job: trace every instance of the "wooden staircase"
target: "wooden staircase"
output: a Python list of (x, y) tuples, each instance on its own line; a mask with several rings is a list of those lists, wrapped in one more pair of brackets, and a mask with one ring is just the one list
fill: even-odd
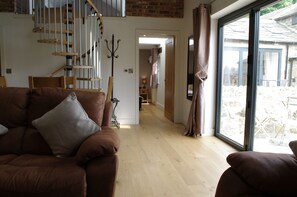
[(37, 40), (38, 43), (43, 43), (53, 45), (55, 49), (52, 54), (55, 56), (64, 56), (66, 60), (65, 64), (51, 73), (50, 76), (54, 76), (64, 71), (64, 76), (74, 76), (77, 78), (77, 82), (76, 86), (79, 88), (94, 89), (100, 89), (100, 69), (101, 52), (100, 48), (103, 31), (103, 27), (102, 16), (92, 1), (93, 0), (52, 0), (48, 1), (44, 0), (35, 0), (34, 3), (34, 17), (33, 15), (34, 25), (33, 32), (40, 34), (40, 39)]

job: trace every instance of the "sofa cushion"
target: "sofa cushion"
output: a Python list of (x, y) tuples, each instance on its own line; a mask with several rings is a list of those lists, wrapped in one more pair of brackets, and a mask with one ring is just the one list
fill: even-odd
[(296, 187), (295, 180), (297, 176), (297, 158), (293, 155), (287, 154), (265, 153), (255, 152), (249, 151), (247, 152), (243, 152), (233, 153), (228, 156), (227, 160), (233, 170), (248, 184), (254, 188), (264, 193), (273, 195), (272, 194), (280, 196), (296, 196)]
[(21, 150), (22, 154), (27, 154), (46, 155), (53, 155), (52, 151), (51, 149), (47, 143), (41, 135), (40, 132), (36, 131), (38, 130), (34, 128), (27, 128), (24, 134), (22, 148)]
[(77, 99), (76, 94), (72, 92), (58, 105), (53, 109), (48, 112), (41, 117), (33, 121), (32, 123), (37, 129), (41, 134), (45, 140), (49, 145), (56, 156), (72, 156), (79, 146), (87, 137), (96, 132), (100, 131), (100, 127), (92, 120), (90, 119)]
[(28, 103), (29, 95), (28, 97), (29, 92), (30, 92), (28, 88), (0, 88), (0, 104), (1, 102), (0, 109), (0, 124), (8, 128), (12, 128), (22, 126), (26, 126), (27, 124), (27, 111)]
[[(73, 90), (68, 90), (56, 88), (39, 88), (34, 90), (33, 88), (28, 111), (28, 122), (32, 127), (31, 122), (40, 117), (47, 112), (51, 110), (64, 100)], [(76, 95), (80, 103), (88, 115), (94, 122), (100, 126), (102, 125), (103, 114), (105, 103), (105, 93), (96, 91), (91, 91), (75, 90)]]
[(6, 155), (1, 155), (0, 158), (0, 166), (8, 163), (15, 159), (15, 158), (19, 156), (15, 154), (4, 154)]
[[(73, 160), (58, 158), (51, 156), (22, 155), (20, 156), (14, 156), (14, 159), (6, 158), (10, 162), (0, 163), (0, 192), (1, 196), (44, 196), (42, 197), (53, 196), (57, 197), (61, 196), (82, 197), (86, 195), (86, 175), (84, 169), (74, 164)], [(0, 156), (0, 162), (2, 157)]]
[(22, 142), (23, 138), (26, 128), (24, 127), (15, 127), (17, 128), (13, 128), (9, 129), (7, 133), (3, 135), (0, 135), (0, 155), (7, 154), (20, 154), (21, 152)]
[(4, 126), (0, 124), (0, 135), (6, 134), (8, 132), (8, 128), (7, 128)]

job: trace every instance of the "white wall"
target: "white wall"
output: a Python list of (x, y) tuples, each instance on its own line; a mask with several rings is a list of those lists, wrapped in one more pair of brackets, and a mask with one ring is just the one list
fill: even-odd
[[(104, 30), (103, 39), (111, 40), (111, 35), (115, 34), (115, 40), (121, 39), (120, 45), (116, 54), (119, 58), (115, 59), (114, 82), (114, 96), (120, 100), (116, 113), (118, 120), (121, 124), (137, 124), (139, 112), (138, 110), (139, 58), (139, 48), (137, 38), (141, 33), (146, 32), (175, 36), (176, 40), (175, 101), (175, 122), (186, 124), (191, 103), (186, 97), (187, 47), (187, 42), (188, 36), (192, 34), (192, 10), (200, 4), (209, 2), (209, 0), (204, 0), (190, 1), (186, 0), (184, 3), (184, 18), (180, 19), (164, 18), (133, 17), (117, 18), (104, 18)], [(32, 33), (33, 23), (31, 16), (26, 16), (2, 13), (0, 13), (0, 27), (2, 27), (1, 50), (1, 58), (3, 69), (8, 68), (12, 68), (12, 75), (6, 74), (8, 86), (28, 86), (28, 75), (46, 75), (65, 63), (64, 57), (51, 56), (52, 50), (46, 44), (37, 44), (38, 34)], [(212, 29), (211, 46), (209, 68), (209, 77), (205, 83), (206, 97), (206, 120), (205, 135), (212, 135), (214, 128), (215, 102), (216, 62), (217, 25), (216, 24), (218, 15), (222, 16), (228, 12), (231, 12), (229, 8), (222, 10), (224, 4), (219, 0), (215, 0), (212, 5), (216, 15), (212, 15)], [(106, 91), (108, 79), (111, 72), (111, 60), (107, 58), (108, 52), (103, 42), (102, 47), (102, 67), (103, 79), (102, 86)], [(225, 0), (231, 6), (235, 4), (247, 2), (242, 0)], [(133, 74), (123, 71), (130, 68), (133, 69)]]
[[(176, 60), (176, 69), (179, 70), (181, 66), (181, 55), (179, 46), (182, 42), (181, 33), (183, 19), (158, 18), (136, 17), (128, 17), (124, 18), (104, 18), (105, 30), (104, 39), (108, 39), (113, 32), (115, 38), (119, 38), (122, 40), (118, 51), (119, 59), (115, 61), (114, 91), (114, 96), (120, 100), (116, 114), (117, 114), (119, 122), (123, 124), (134, 123), (138, 124), (138, 110), (136, 101), (138, 101), (138, 89), (139, 79), (138, 72), (139, 68), (138, 61), (139, 56), (138, 43), (137, 39), (141, 32), (158, 32), (158, 34), (164, 33), (168, 35), (173, 35), (177, 37)], [(181, 122), (180, 111), (181, 107), (177, 107), (177, 117), (175, 118), (177, 122)], [(109, 65), (109, 60), (104, 57), (104, 48), (103, 50), (103, 65)], [(130, 74), (124, 72), (124, 68), (131, 68), (135, 71)], [(180, 84), (177, 79), (176, 84)], [(178, 76), (179, 72), (176, 72)], [(177, 97), (179, 97), (178, 93)]]
[(57, 68), (65, 63), (64, 58), (58, 57), (54, 57), (50, 54), (53, 52), (53, 48), (48, 46), (44, 44), (36, 43), (40, 36), (37, 34), (32, 32), (33, 24), (32, 17), (27, 15), (15, 15), (12, 13), (0, 13), (0, 26), (2, 26), (1, 49), (2, 72), (3, 71), (8, 68), (12, 69), (12, 74), (7, 74), (3, 72), (7, 80), (7, 86), (13, 86), (28, 87), (28, 75), (34, 75), (45, 76), (51, 73)]

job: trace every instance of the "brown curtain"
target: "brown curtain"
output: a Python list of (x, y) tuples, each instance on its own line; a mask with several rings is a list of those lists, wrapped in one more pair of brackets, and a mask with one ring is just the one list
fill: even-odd
[(193, 25), (194, 47), (194, 71), (195, 75), (194, 80), (194, 94), (192, 100), (192, 102), (187, 124), (186, 131), (185, 135), (190, 136), (196, 137), (201, 135), (204, 131), (204, 82), (207, 78), (208, 74), (209, 47), (210, 33), (210, 5), (200, 4), (199, 7), (193, 10)]

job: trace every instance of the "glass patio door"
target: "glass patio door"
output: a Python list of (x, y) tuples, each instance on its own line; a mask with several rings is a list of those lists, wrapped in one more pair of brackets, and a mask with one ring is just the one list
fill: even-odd
[(284, 152), (291, 153), (288, 143), (293, 140), (297, 140), (297, 11), (296, 13), (297, 6), (296, 1), (286, 1), (267, 0), (263, 1), (257, 1), (231, 14), (219, 19), (218, 81), (217, 86), (216, 121), (215, 135), (239, 149), (270, 152)]
[[(240, 146), (243, 146), (244, 139), (245, 123), (245, 116), (247, 84), (247, 72), (248, 40), (248, 29), (249, 19), (248, 15), (246, 15), (228, 24), (223, 27), (223, 36), (222, 40), (223, 44), (222, 59), (221, 99), (220, 128), (220, 133), (222, 136), (227, 138)], [(237, 35), (242, 39), (238, 40), (234, 39), (234, 35)]]
[[(294, 17), (284, 14), (295, 8), (296, 10), (296, 5), (285, 7), (281, 16), (278, 16), (281, 11), (275, 11), (275, 13), (265, 14), (261, 15), (259, 25), (259, 46), (257, 70), (257, 85), (254, 138), (254, 145), (253, 150), (257, 151), (274, 152), (284, 152), (291, 153), (288, 143), (293, 140), (297, 140), (297, 83), (296, 85), (297, 74), (294, 70), (295, 61), (297, 53), (297, 35), (292, 29), (294, 22)], [(271, 5), (270, 7), (264, 9), (272, 9)], [(295, 13), (295, 19), (297, 16)]]

